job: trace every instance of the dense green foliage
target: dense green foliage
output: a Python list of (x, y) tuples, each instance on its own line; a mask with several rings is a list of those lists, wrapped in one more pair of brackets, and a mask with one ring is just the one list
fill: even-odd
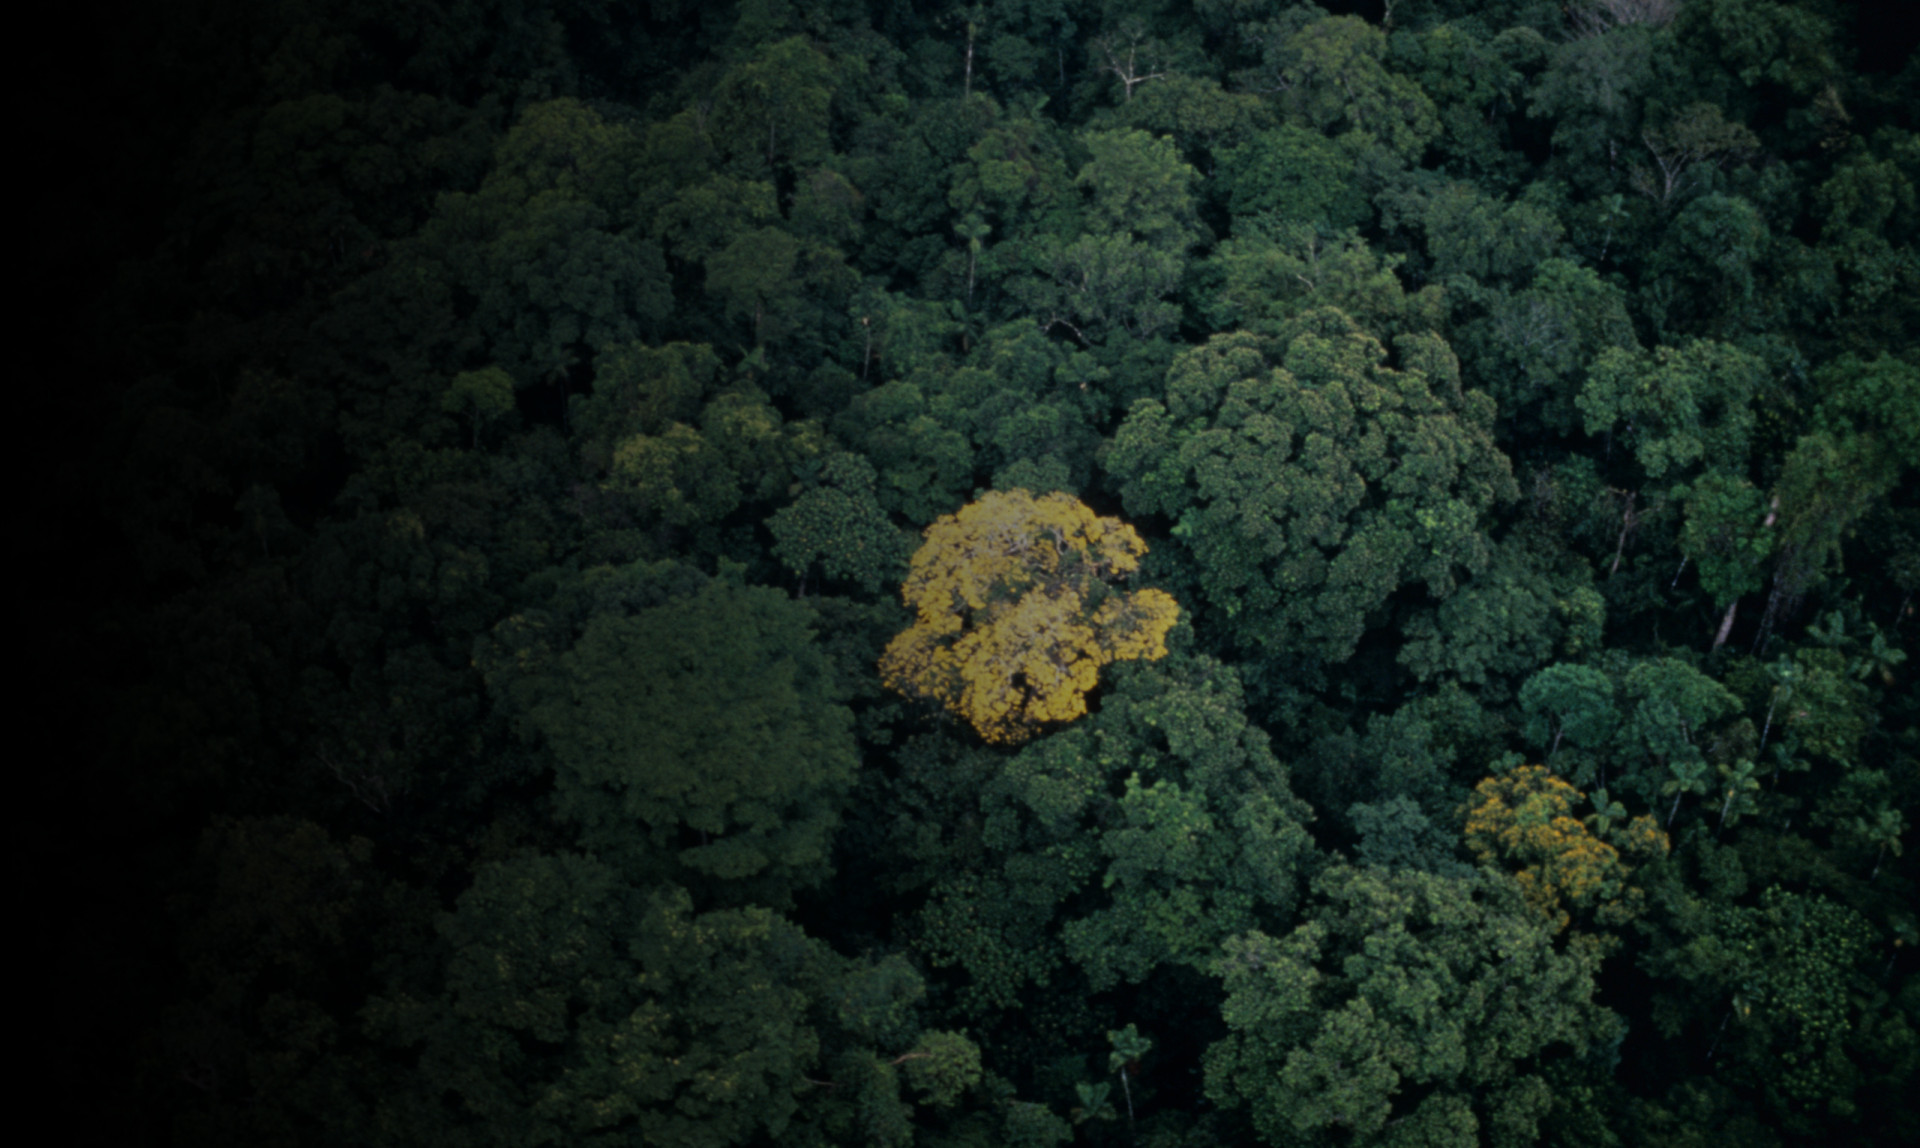
[(130, 101), (73, 265), (88, 278), (79, 399), (54, 501), (90, 537), (68, 598), (90, 598), (42, 669), (60, 681), (76, 845), (53, 847), (89, 906), (59, 950), (91, 984), (58, 1047), (73, 1064), (63, 1096), (121, 1142), (221, 1145), (1579, 1145), (1862, 1145), (1920, 1141), (1920, 849), (1920, 616), (1920, 72), (1841, 0), (1404, 0), (1330, 7), (1245, 0), (743, 0), (208, 0), (146, 7), (116, 32)]

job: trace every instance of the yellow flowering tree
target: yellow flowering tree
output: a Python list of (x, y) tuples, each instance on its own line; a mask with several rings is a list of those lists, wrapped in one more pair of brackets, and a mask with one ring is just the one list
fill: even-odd
[[(1485, 778), (1476, 788), (1465, 829), (1466, 845), (1483, 864), (1498, 861), (1520, 865), (1515, 876), (1528, 901), (1563, 930), (1571, 919), (1568, 906), (1588, 912), (1602, 925), (1620, 924), (1637, 915), (1641, 893), (1626, 884), (1632, 869), (1621, 856), (1621, 849), (1596, 835), (1592, 826), (1596, 823), (1635, 859), (1656, 857), (1668, 851), (1665, 835), (1651, 817), (1640, 816), (1609, 832), (1616, 805), (1584, 820), (1573, 814), (1586, 795), (1540, 765), (1524, 765), (1503, 776)], [(1598, 805), (1610, 806), (1601, 790)]]
[(916, 622), (889, 643), (878, 664), (886, 686), (909, 696), (934, 699), (971, 724), (989, 742), (1011, 744), (1027, 739), (1042, 723), (1070, 721), (1086, 713), (1085, 695), (1096, 685), (1100, 668), (1115, 661), (1164, 657), (1166, 635), (1178, 617), (1178, 604), (1162, 590), (1118, 591), (1111, 583), (1135, 571), (1146, 548), (1134, 529), (1114, 518), (1100, 517), (1074, 497), (1057, 493), (1036, 497), (1023, 490), (997, 491), (931, 524), (901, 590)]

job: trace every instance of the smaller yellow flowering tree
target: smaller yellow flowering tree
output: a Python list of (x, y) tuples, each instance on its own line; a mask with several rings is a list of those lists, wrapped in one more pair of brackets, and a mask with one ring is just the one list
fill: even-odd
[[(1619, 925), (1639, 914), (1642, 892), (1626, 884), (1632, 869), (1622, 857), (1622, 848), (1636, 861), (1665, 855), (1668, 847), (1666, 836), (1651, 817), (1639, 816), (1614, 829), (1612, 822), (1625, 811), (1607, 801), (1604, 790), (1598, 792), (1601, 813), (1581, 820), (1573, 812), (1587, 796), (1540, 765), (1524, 765), (1503, 776), (1486, 778), (1477, 785), (1465, 829), (1466, 844), (1482, 864), (1499, 861), (1520, 866), (1515, 876), (1528, 902), (1564, 930), (1571, 920), (1568, 906), (1590, 914), (1602, 926)], [(1596, 823), (1620, 848), (1594, 833)]]
[(998, 491), (932, 523), (913, 559), (901, 592), (916, 621), (887, 645), (878, 665), (886, 686), (903, 694), (936, 700), (972, 725), (986, 741), (1009, 745), (1027, 739), (1044, 723), (1072, 721), (1086, 713), (1085, 697), (1097, 684), (1099, 668), (1115, 661), (1164, 657), (1166, 635), (1179, 615), (1172, 596), (1153, 588), (1124, 593), (1110, 583), (1135, 571), (1146, 548), (1134, 529), (1114, 518), (1100, 517), (1074, 497), (1057, 493), (1036, 497), (1023, 490)]

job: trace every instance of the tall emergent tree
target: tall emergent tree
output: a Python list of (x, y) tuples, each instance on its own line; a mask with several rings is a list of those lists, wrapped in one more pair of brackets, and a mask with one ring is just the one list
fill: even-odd
[(1267, 1143), (1293, 1145), (1519, 1145), (1537, 1142), (1540, 1120), (1555, 1103), (1541, 1061), (1617, 1036), (1617, 1020), (1592, 1001), (1597, 958), (1590, 947), (1556, 948), (1553, 924), (1530, 907), (1517, 885), (1494, 873), (1454, 879), (1428, 873), (1336, 866), (1314, 882), (1325, 903), (1312, 919), (1281, 939), (1254, 930), (1226, 942), (1218, 967), (1228, 994), (1221, 1014), (1232, 1034), (1209, 1050), (1206, 1061), (1207, 1091), (1223, 1104), (1245, 1104)]
[(994, 492), (929, 526), (901, 592), (917, 621), (888, 645), (879, 662), (884, 682), (900, 693), (937, 700), (970, 723), (988, 742), (1021, 742), (1045, 722), (1069, 721), (1086, 713), (1085, 696), (1096, 684), (1099, 668), (1114, 661), (1165, 656), (1165, 637), (1177, 618), (1178, 606), (1171, 596), (1155, 588), (1119, 593), (1108, 582), (1134, 572), (1146, 548), (1133, 528), (1115, 519), (1096, 516), (1083, 502), (1062, 493), (1035, 497), (1023, 490)]
[(1483, 570), (1492, 556), (1481, 521), (1496, 501), (1515, 493), (1509, 462), (1492, 439), (1493, 405), (1484, 394), (1462, 390), (1453, 353), (1434, 335), (1407, 336), (1399, 341), (1405, 370), (1388, 367), (1386, 349), (1337, 309), (1319, 308), (1301, 317), (1284, 343), (1236, 332), (1182, 353), (1169, 372), (1166, 398), (1137, 401), (1119, 430), (1107, 460), (1129, 512), (1175, 518), (1172, 534), (1191, 560), (1198, 590), (1246, 646), (1309, 654), (1335, 662), (1350, 656), (1372, 613), (1403, 583), (1421, 580), (1436, 599), (1450, 595), (1463, 573)]

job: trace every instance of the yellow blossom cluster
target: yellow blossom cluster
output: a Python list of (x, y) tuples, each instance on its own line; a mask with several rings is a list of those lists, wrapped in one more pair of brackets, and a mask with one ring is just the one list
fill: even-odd
[[(1514, 875), (1528, 901), (1563, 930), (1571, 921), (1567, 906), (1591, 912), (1600, 924), (1619, 924), (1637, 914), (1641, 891), (1626, 885), (1631, 870), (1615, 847), (1595, 834), (1587, 821), (1573, 816), (1585, 794), (1541, 765), (1525, 765), (1501, 777), (1488, 777), (1477, 785), (1465, 829), (1465, 842), (1482, 864), (1498, 861), (1520, 866)], [(1622, 826), (1616, 835), (1636, 856), (1665, 853), (1666, 837), (1651, 818), (1642, 815)]]
[(1082, 716), (1101, 667), (1118, 660), (1159, 658), (1166, 654), (1165, 637), (1178, 617), (1178, 604), (1165, 592), (1149, 589), (1122, 594), (1108, 582), (1135, 571), (1146, 548), (1136, 532), (1118, 519), (1100, 517), (1078, 500), (1060, 493), (1035, 497), (1022, 489), (992, 493), (929, 526), (901, 590), (916, 622), (888, 645), (879, 662), (884, 683), (900, 693), (937, 700), (994, 743), (1022, 741), (1044, 723), (1070, 721)]

